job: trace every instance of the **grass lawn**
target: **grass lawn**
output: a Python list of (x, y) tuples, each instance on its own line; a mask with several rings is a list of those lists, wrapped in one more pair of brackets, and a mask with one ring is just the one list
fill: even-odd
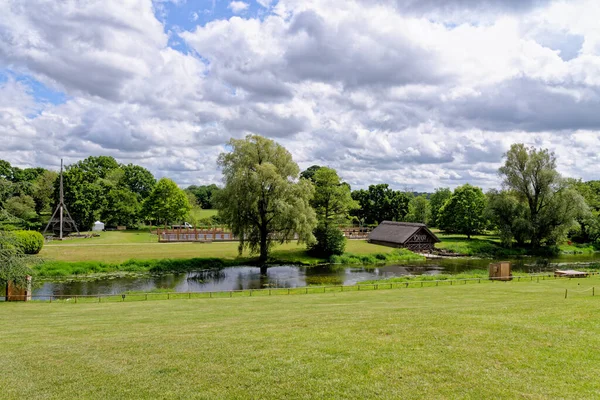
[(195, 208), (190, 211), (190, 214), (191, 212), (193, 218), (197, 220), (208, 218), (217, 215), (218, 211), (219, 210), (213, 209), (203, 209)]
[[(232, 260), (238, 257), (238, 242), (188, 243), (158, 243), (156, 235), (151, 235), (147, 232), (126, 231), (126, 232), (112, 231), (114, 232), (102, 232), (100, 238), (76, 239), (60, 242), (56, 241), (46, 244), (40, 254), (41, 257), (51, 260), (64, 261), (88, 261), (121, 262), (133, 259), (154, 259), (175, 258), (179, 259), (199, 257), (204, 258), (212, 257)], [(272, 251), (272, 258), (282, 261), (292, 261), (316, 262), (320, 260), (306, 255), (306, 246), (293, 242), (278, 246)], [(362, 254), (389, 253), (393, 248), (378, 245), (370, 244), (365, 241), (352, 240), (347, 242), (346, 251), (350, 253)], [(249, 257), (249, 253), (245, 253), (244, 257)]]
[[(0, 325), (0, 362), (3, 367), (0, 384), (3, 399), (185, 398), (214, 399), (400, 398), (543, 399), (600, 398), (600, 351), (600, 321), (597, 317), (600, 296), (592, 297), (590, 292), (574, 293), (592, 286), (600, 287), (599, 278), (575, 280), (497, 283), (290, 296), (87, 304), (9, 303), (0, 305)], [(564, 299), (564, 288), (569, 288), (569, 298)]]

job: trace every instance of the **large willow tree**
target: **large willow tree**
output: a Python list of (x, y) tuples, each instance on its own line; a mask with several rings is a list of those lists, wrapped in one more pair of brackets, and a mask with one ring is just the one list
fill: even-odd
[(223, 171), (225, 188), (217, 194), (215, 201), (221, 218), (232, 230), (233, 234), (239, 238), (239, 253), (247, 248), (253, 253), (259, 253), (259, 263), (264, 274), (270, 248), (275, 244), (288, 242), (297, 238), (299, 242), (309, 242), (313, 240), (312, 230), (316, 224), (315, 212), (309, 204), (313, 194), (313, 185), (305, 179), (298, 180), (299, 170), (291, 155), (284, 147), (269, 139), (256, 135), (248, 135), (244, 140), (231, 139), (229, 143), (231, 151), (220, 155), (218, 162)]

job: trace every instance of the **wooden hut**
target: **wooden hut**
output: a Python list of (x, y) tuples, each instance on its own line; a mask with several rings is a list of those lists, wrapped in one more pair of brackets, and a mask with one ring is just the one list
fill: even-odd
[(426, 225), (421, 223), (396, 222), (388, 221), (384, 221), (370, 233), (368, 241), (371, 243), (393, 247), (406, 248), (412, 251), (433, 251), (435, 243), (440, 242), (436, 235), (428, 229)]

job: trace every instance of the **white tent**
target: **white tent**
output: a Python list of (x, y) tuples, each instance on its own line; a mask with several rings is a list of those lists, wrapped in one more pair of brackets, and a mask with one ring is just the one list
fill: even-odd
[(103, 231), (105, 227), (105, 224), (103, 222), (97, 221), (93, 224), (92, 231)]

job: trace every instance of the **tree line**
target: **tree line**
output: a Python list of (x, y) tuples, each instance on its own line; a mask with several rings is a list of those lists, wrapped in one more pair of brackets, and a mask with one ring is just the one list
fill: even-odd
[[(98, 156), (88, 158), (66, 166), (63, 175), (65, 204), (80, 230), (89, 230), (96, 220), (104, 222), (107, 227), (125, 226), (135, 227), (143, 223), (160, 225), (180, 222), (190, 217), (190, 211), (196, 208), (212, 208), (212, 194), (218, 190), (217, 185), (191, 186), (184, 190), (180, 189), (171, 179), (163, 178), (157, 181), (151, 172), (140, 166), (132, 164), (120, 164), (113, 157)], [(58, 172), (40, 168), (21, 169), (10, 165), (7, 161), (0, 160), (0, 229), (24, 228), (29, 229), (42, 229), (59, 200), (59, 185)]]
[[(324, 256), (343, 253), (344, 238), (337, 226), (351, 224), (373, 226), (385, 220), (425, 223), (446, 232), (464, 234), (468, 237), (488, 231), (498, 232), (504, 246), (532, 246), (553, 245), (566, 238), (582, 242), (596, 242), (600, 237), (600, 181), (585, 182), (561, 176), (556, 169), (556, 156), (547, 150), (514, 144), (504, 156), (503, 164), (498, 173), (502, 180), (502, 187), (484, 192), (481, 188), (467, 184), (454, 189), (440, 188), (429, 194), (418, 194), (408, 191), (393, 190), (388, 184), (374, 184), (365, 189), (354, 190), (331, 168), (314, 165), (301, 172), (288, 151), (276, 142), (257, 135), (251, 135), (243, 139), (233, 139), (228, 143), (231, 151), (221, 154), (218, 161), (223, 173), (223, 185), (191, 186), (183, 190), (167, 177), (158, 180), (145, 168), (131, 164), (119, 164), (114, 158), (105, 156), (89, 157), (66, 167), (64, 173), (64, 201), (81, 230), (89, 229), (95, 220), (100, 219), (109, 226), (125, 225), (130, 227), (142, 222), (159, 225), (189, 220), (193, 208), (215, 208), (219, 210), (218, 222), (228, 226), (240, 238), (240, 249), (248, 248), (265, 261), (272, 245), (295, 239), (306, 242), (310, 251), (316, 255)], [(25, 222), (31, 227), (39, 227), (43, 215), (48, 215), (58, 199), (58, 173), (40, 168), (19, 169), (2, 160), (0, 166), (0, 224)]]

